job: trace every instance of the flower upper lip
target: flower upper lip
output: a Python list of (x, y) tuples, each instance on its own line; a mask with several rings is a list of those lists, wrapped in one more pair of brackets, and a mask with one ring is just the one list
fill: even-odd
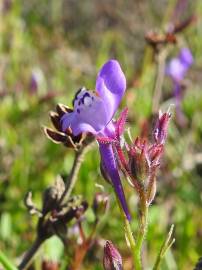
[(124, 75), (119, 64), (116, 60), (110, 60), (105, 63), (98, 74), (96, 82), (96, 92), (86, 90), (85, 88), (81, 88), (77, 93), (73, 102), (74, 106), (74, 112), (65, 114), (61, 119), (63, 131), (67, 129), (70, 126), (75, 136), (83, 132), (90, 132), (96, 134), (107, 126), (112, 119), (118, 107), (126, 89), (126, 80)]

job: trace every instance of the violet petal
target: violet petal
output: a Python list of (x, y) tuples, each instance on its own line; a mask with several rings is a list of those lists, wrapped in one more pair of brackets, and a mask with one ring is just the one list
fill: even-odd
[(118, 171), (114, 155), (113, 151), (112, 146), (111, 144), (101, 144), (100, 142), (99, 146), (101, 157), (104, 164), (105, 169), (106, 169), (116, 193), (121, 205), (124, 212), (126, 216), (129, 221), (131, 220), (131, 218), (126, 201), (122, 185), (120, 177)]
[(179, 58), (183, 64), (187, 66), (188, 69), (191, 65), (192, 65), (194, 60), (191, 52), (192, 51), (188, 50), (190, 49), (185, 47), (180, 50)]
[(108, 122), (111, 120), (115, 113), (125, 92), (126, 88), (126, 79), (124, 74), (119, 64), (116, 60), (109, 60), (108, 62), (104, 64), (99, 73), (97, 77), (96, 84), (96, 89), (99, 95), (102, 99), (106, 108), (108, 118)]
[(184, 65), (182, 63), (179, 58), (173, 58), (169, 63), (166, 69), (166, 71), (167, 75), (168, 75), (175, 81), (179, 81), (183, 80), (184, 77), (186, 73), (187, 69), (188, 68)]

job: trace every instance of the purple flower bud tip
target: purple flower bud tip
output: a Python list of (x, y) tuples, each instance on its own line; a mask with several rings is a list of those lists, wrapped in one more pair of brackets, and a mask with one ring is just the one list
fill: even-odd
[(122, 263), (122, 259), (120, 254), (116, 248), (111, 241), (106, 241), (106, 243), (104, 247), (104, 251), (103, 264), (105, 270), (122, 270), (123, 268)]
[(155, 130), (154, 131), (154, 138), (157, 144), (164, 144), (167, 136), (168, 128), (169, 121), (171, 117), (171, 114), (168, 110), (168, 112), (161, 114), (161, 112), (159, 113), (159, 117), (157, 121)]

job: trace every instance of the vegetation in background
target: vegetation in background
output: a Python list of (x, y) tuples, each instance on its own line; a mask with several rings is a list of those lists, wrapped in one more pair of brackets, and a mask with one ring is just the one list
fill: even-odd
[[(162, 269), (192, 269), (202, 254), (202, 178), (202, 93), (201, 89), (202, 55), (202, 4), (200, 0), (152, 1), (72, 1), (2, 0), (0, 6), (0, 181), (0, 249), (12, 263), (10, 269), (21, 262), (24, 252), (30, 248), (36, 236), (37, 215), (30, 216), (24, 204), (24, 199), (28, 191), (32, 192), (32, 199), (38, 209), (42, 209), (41, 193), (48, 187), (52, 185), (59, 176), (66, 180), (72, 168), (74, 157), (74, 151), (53, 143), (44, 136), (43, 127), (50, 126), (48, 114), (59, 102), (70, 106), (76, 92), (83, 85), (93, 90), (98, 69), (109, 59), (114, 58), (120, 62), (127, 79), (127, 91), (120, 108), (129, 107), (128, 124), (133, 139), (140, 135), (151, 136), (151, 129), (159, 109), (167, 110), (169, 104), (175, 104), (172, 79), (162, 71), (173, 57), (178, 56), (181, 47), (188, 47), (192, 53), (194, 61), (183, 81), (181, 105), (183, 116), (183, 123), (177, 118), (173, 107), (173, 116), (170, 122), (169, 133), (157, 180), (157, 193), (151, 207), (146, 242), (143, 253), (145, 269), (149, 269), (154, 262), (171, 224), (175, 224), (174, 235), (177, 241), (166, 254), (162, 263)], [(86, 154), (80, 169), (77, 182), (72, 195), (81, 195), (90, 207), (85, 211), (84, 233), (89, 236), (94, 227), (96, 216), (92, 209), (95, 194), (104, 190), (110, 197), (109, 209), (101, 219), (93, 246), (89, 248), (83, 262), (83, 269), (103, 269), (102, 264), (103, 248), (106, 238), (115, 244), (123, 259), (124, 269), (132, 269), (131, 255), (126, 245), (119, 210), (111, 188), (100, 173), (100, 157), (96, 147), (92, 147)], [(33, 269), (48, 269), (47, 264), (60, 264), (60, 269), (65, 269), (71, 263), (78, 233), (71, 222), (67, 227), (71, 240), (64, 249), (61, 241), (55, 236), (47, 240), (40, 249), (33, 263)], [(136, 231), (138, 213), (137, 194), (124, 182), (125, 191), (133, 219), (131, 226)], [(167, 36), (168, 30), (181, 24), (181, 29), (172, 36)], [(161, 95), (156, 97), (156, 91)]]

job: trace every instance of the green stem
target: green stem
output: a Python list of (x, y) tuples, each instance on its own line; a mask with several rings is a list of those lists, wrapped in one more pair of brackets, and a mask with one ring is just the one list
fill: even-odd
[(160, 265), (163, 258), (168, 249), (172, 246), (175, 241), (175, 240), (176, 239), (172, 238), (174, 227), (174, 225), (171, 225), (171, 227), (167, 236), (162, 245), (159, 253), (156, 259), (154, 266), (152, 270), (158, 270), (160, 269)]
[(147, 232), (148, 220), (148, 206), (146, 202), (146, 197), (145, 199), (144, 191), (141, 192), (140, 201), (140, 218), (139, 229), (137, 238), (136, 249), (136, 253), (139, 260), (141, 261), (141, 257), (142, 249), (143, 242)]
[(141, 211), (140, 224), (139, 231), (137, 241), (137, 250), (141, 250), (142, 245), (147, 231), (148, 219), (148, 206), (145, 205), (144, 208), (143, 207)]
[(142, 270), (141, 260), (136, 250), (136, 243), (133, 234), (130, 224), (130, 223), (127, 218), (120, 204), (120, 202), (116, 194), (116, 198), (119, 206), (120, 211), (124, 221), (124, 229), (127, 240), (129, 243), (133, 259), (133, 263), (135, 268), (135, 270)]
[(130, 224), (126, 217), (124, 217), (124, 221), (125, 225), (124, 227), (127, 240), (129, 241), (130, 247), (132, 253), (134, 266), (135, 268), (135, 270), (141, 270), (142, 268), (140, 255), (139, 257), (137, 252), (135, 240), (133, 236), (133, 235)]
[(0, 262), (4, 268), (6, 270), (17, 270), (17, 268), (13, 265), (2, 251), (0, 251)]
[(167, 55), (167, 49), (163, 49), (158, 55), (158, 60), (157, 72), (155, 84), (152, 105), (152, 112), (154, 113), (158, 113), (160, 101), (161, 101), (162, 92), (162, 88), (165, 74), (165, 63)]

